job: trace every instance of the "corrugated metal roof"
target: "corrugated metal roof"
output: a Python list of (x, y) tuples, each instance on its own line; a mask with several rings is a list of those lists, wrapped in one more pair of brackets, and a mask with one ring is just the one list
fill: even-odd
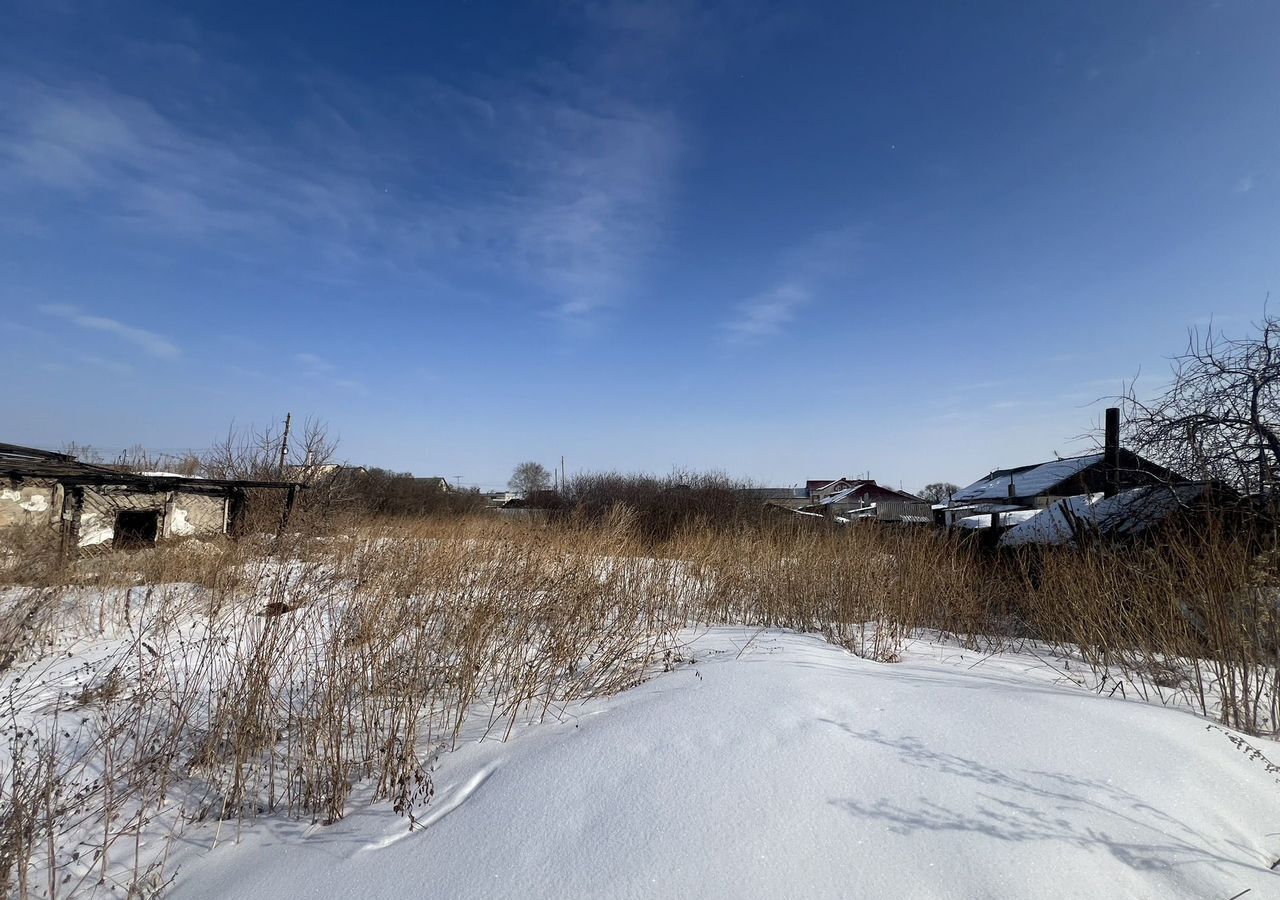
[[(1029, 497), (1050, 493), (1054, 487), (1078, 475), (1086, 469), (1103, 461), (1105, 455), (1098, 453), (1078, 457), (1063, 459), (1015, 469), (998, 470), (954, 494), (951, 501), (956, 504), (978, 501), (993, 501), (1011, 497)], [(1008, 490), (1012, 483), (1013, 491)]]

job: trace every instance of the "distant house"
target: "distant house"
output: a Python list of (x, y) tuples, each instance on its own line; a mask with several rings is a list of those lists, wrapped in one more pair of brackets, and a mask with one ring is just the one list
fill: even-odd
[(75, 456), (8, 444), (0, 444), (0, 527), (43, 529), (57, 538), (64, 553), (90, 547), (118, 547), (152, 544), (170, 537), (205, 536), (233, 533), (242, 518), (249, 491), (260, 488), (287, 489), (286, 509), (291, 507), (298, 485), (284, 482), (208, 479), (157, 472), (132, 473), (78, 461)]
[[(1060, 459), (1007, 469), (996, 470), (954, 494), (950, 500), (953, 507), (976, 506), (980, 507), (1043, 508), (1064, 497), (1103, 492), (1107, 486), (1108, 472), (1104, 453), (1097, 453)], [(1172, 483), (1186, 481), (1180, 476), (1125, 449), (1118, 449), (1118, 465), (1114, 472), (1116, 489), (1121, 490), (1159, 483)]]
[(1069, 544), (1098, 537), (1131, 539), (1186, 515), (1199, 515), (1211, 508), (1222, 512), (1236, 501), (1229, 490), (1216, 485), (1191, 482), (1176, 473), (1119, 446), (1119, 410), (1109, 409), (1105, 451), (994, 471), (952, 495), (951, 504), (937, 507), (946, 524), (987, 532), (989, 546), (1016, 546), (1028, 544)]
[(436, 476), (437, 477), (416, 477), (413, 479), (420, 487), (446, 492), (450, 491), (451, 487), (445, 478)]
[(865, 519), (883, 522), (908, 522), (926, 524), (933, 522), (930, 505), (914, 495), (878, 484), (872, 479), (856, 479), (842, 478), (833, 480), (812, 479), (807, 482), (805, 488), (792, 490), (789, 495), (766, 498), (768, 505), (802, 515), (822, 517), (841, 523)]
[(831, 495), (855, 486), (860, 480), (844, 478), (836, 479), (810, 479), (805, 482), (805, 497), (813, 501), (819, 501)]
[(502, 504), (502, 509), (560, 509), (566, 504), (560, 493), (553, 489), (540, 489), (516, 496)]
[(881, 500), (901, 500), (920, 501), (919, 497), (878, 484), (874, 479), (851, 478), (843, 477), (835, 480), (819, 479), (811, 479), (806, 482), (805, 495), (811, 502), (829, 502), (832, 497), (839, 495), (842, 503), (858, 502), (864, 505)]
[(915, 524), (932, 524), (931, 505), (914, 495), (878, 484), (873, 480), (859, 480), (835, 493), (829, 494), (816, 504), (804, 507), (807, 511), (818, 511), (831, 518), (854, 520), (875, 520), (881, 522), (907, 522)]
[(844, 506), (851, 508), (863, 507), (882, 502), (898, 501), (919, 503), (924, 501), (914, 495), (877, 484), (874, 480), (855, 481), (848, 486), (834, 493), (827, 494), (820, 502), (827, 505)]

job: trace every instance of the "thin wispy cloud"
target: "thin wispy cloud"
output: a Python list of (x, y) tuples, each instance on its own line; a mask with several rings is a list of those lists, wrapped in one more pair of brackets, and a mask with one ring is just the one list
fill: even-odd
[(531, 278), (543, 284), (556, 299), (553, 313), (572, 322), (617, 303), (626, 296), (626, 283), (659, 240), (661, 221), (680, 150), (679, 129), (671, 117), (634, 107), (611, 105), (595, 109), (560, 103), (534, 112), (541, 125), (531, 143), (539, 184), (532, 192), (489, 210), (490, 223), (500, 234), (510, 228), (517, 257)]
[(809, 283), (822, 284), (847, 276), (854, 271), (866, 249), (865, 228), (847, 226), (818, 232), (802, 242), (785, 250), (781, 255), (781, 264), (783, 268)]
[(797, 311), (811, 299), (810, 292), (796, 285), (782, 285), (768, 292), (748, 300), (738, 307), (735, 317), (725, 324), (725, 329), (730, 343), (747, 343), (777, 335), (795, 318)]
[(333, 365), (315, 354), (304, 352), (294, 354), (294, 360), (304, 374), (313, 375), (327, 375), (333, 371)]
[(994, 390), (1009, 385), (1009, 379), (990, 379), (985, 380), (949, 385), (947, 389), (950, 393), (982, 392)]
[(331, 386), (358, 393), (364, 393), (365, 389), (363, 384), (356, 380), (337, 374), (337, 369), (333, 363), (315, 354), (308, 352), (301, 352), (293, 354), (293, 360), (296, 365), (296, 371), (305, 378), (312, 380), (319, 381)]
[(45, 304), (38, 307), (41, 312), (63, 319), (83, 329), (104, 333), (130, 344), (151, 355), (163, 359), (177, 359), (181, 354), (179, 347), (169, 339), (158, 333), (127, 324), (112, 318), (86, 313), (76, 306), (64, 304)]
[[(463, 291), (478, 275), (522, 282), (524, 289), (506, 293), (531, 298), (545, 311), (568, 320), (580, 320), (626, 299), (638, 267), (657, 244), (681, 151), (681, 128), (671, 113), (610, 95), (581, 76), (559, 73), (551, 91), (516, 82), (489, 83), (466, 90), (421, 76), (405, 83), (374, 84), (316, 71), (296, 75), (296, 115), (287, 121), (224, 120), (221, 111), (168, 103), (160, 86), (149, 96), (68, 72), (38, 77), (0, 70), (0, 197), (12, 212), (0, 218), (11, 231), (32, 220), (31, 210), (80, 209), (101, 228), (128, 229), (166, 240), (180, 240), (239, 259), (322, 260), (322, 266), (306, 266), (307, 277), (355, 278), (372, 267)], [(183, 64), (197, 68), (212, 97), (229, 90), (218, 81), (235, 79), (199, 55)]]
[(853, 229), (839, 229), (820, 233), (801, 244), (780, 254), (779, 268), (787, 275), (773, 287), (738, 304), (732, 315), (721, 327), (726, 341), (731, 344), (748, 344), (779, 335), (795, 320), (801, 309), (811, 303), (817, 294), (852, 272), (862, 251), (863, 243), (860, 231)]
[[(1140, 372), (1128, 376), (1120, 375), (1092, 379), (1079, 383), (1082, 388), (1115, 388), (1134, 385), (1145, 378)], [(1145, 379), (1148, 383), (1152, 379), (1148, 375)]]

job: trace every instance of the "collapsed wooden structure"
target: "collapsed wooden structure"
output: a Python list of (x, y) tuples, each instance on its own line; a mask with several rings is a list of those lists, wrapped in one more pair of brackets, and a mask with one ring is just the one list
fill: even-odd
[(79, 461), (72, 455), (0, 443), (0, 526), (52, 530), (64, 555), (92, 547), (115, 548), (152, 544), (167, 538), (237, 534), (243, 523), (249, 492), (260, 489), (285, 491), (281, 522), (287, 522), (301, 485), (296, 482), (198, 478), (167, 473), (133, 473)]

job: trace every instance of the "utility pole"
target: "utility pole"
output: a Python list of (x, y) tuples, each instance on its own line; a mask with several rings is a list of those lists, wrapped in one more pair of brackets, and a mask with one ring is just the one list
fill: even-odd
[(460, 491), (462, 487), (461, 482), (462, 474), (454, 474), (456, 489)]
[(283, 433), (280, 457), (280, 475), (283, 477), (288, 456), (290, 429), (291, 431), (291, 413), (287, 413)]
[(564, 456), (561, 454), (560, 461), (560, 483), (559, 487), (562, 492), (565, 488), (565, 463)]

